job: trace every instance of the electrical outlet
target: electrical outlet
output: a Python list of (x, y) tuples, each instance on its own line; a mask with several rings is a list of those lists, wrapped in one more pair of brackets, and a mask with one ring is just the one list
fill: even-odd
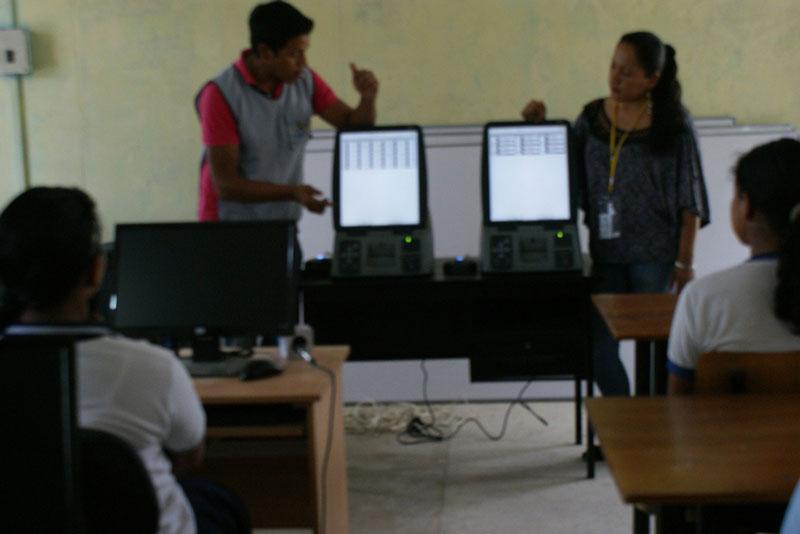
[(11, 29), (0, 29), (0, 75), (23, 75), (31, 73), (31, 61), (29, 31), (17, 28)]

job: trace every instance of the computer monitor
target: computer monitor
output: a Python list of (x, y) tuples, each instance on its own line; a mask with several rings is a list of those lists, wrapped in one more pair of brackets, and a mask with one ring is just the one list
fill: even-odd
[(118, 331), (137, 337), (157, 338), (161, 336), (192, 340), (201, 354), (195, 353), (196, 359), (213, 359), (215, 355), (212, 345), (222, 336), (262, 336), (273, 343), (278, 336), (291, 335), (297, 318), (296, 232), (294, 222), (282, 222), (246, 222), (121, 224), (116, 227), (114, 293), (112, 297), (113, 325)]
[(336, 230), (347, 230), (385, 228), (421, 228), (426, 224), (427, 210), (427, 177), (422, 132), (418, 126), (386, 126), (355, 130), (337, 131), (334, 161), (334, 221)]
[(570, 127), (567, 121), (552, 121), (538, 124), (522, 123), (490, 123), (485, 126), (483, 141), (483, 168), (482, 176), (484, 224), (567, 222), (575, 220), (575, 202), (570, 170)]

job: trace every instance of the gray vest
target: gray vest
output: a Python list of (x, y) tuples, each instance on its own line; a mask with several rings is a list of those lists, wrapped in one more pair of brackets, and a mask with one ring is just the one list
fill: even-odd
[[(226, 100), (236, 122), (240, 141), (240, 171), (243, 176), (251, 180), (271, 182), (277, 184), (297, 185), (302, 183), (304, 150), (310, 134), (310, 120), (312, 115), (313, 79), (310, 70), (306, 68), (297, 81), (284, 85), (278, 98), (272, 99), (254, 87), (247, 84), (235, 67), (231, 66), (220, 73), (213, 80)], [(295, 202), (242, 203), (219, 199), (219, 220), (299, 220), (303, 208)]]

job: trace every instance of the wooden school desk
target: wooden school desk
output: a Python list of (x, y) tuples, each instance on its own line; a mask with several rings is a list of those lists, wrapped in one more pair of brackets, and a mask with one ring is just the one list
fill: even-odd
[[(597, 433), (608, 465), (624, 502), (658, 512), (672, 506), (695, 506), (787, 502), (800, 475), (800, 395), (749, 395), (745, 396), (688, 396), (612, 398), (587, 399), (589, 418)], [(648, 522), (634, 524), (635, 533), (648, 532)]]
[(666, 341), (669, 334), (672, 319), (678, 296), (670, 293), (639, 293), (637, 294), (592, 294), (592, 302), (607, 325), (612, 335), (617, 341), (632, 340), (636, 342), (635, 357), (635, 395), (662, 394), (666, 392)]
[[(618, 341), (629, 340), (635, 341), (635, 378), (634, 391), (636, 396), (647, 395), (665, 394), (667, 378), (666, 365), (667, 340), (675, 307), (677, 302), (677, 296), (669, 293), (630, 293), (626, 294), (592, 294), (592, 302), (609, 329), (613, 338)], [(587, 472), (593, 477), (595, 460), (592, 425), (589, 424), (587, 433), (589, 437), (587, 446), (590, 452), (588, 456)], [(634, 526), (647, 523), (647, 516), (635, 508), (634, 513)]]
[(347, 481), (341, 393), (341, 368), (349, 353), (349, 346), (319, 346), (312, 351), (319, 365), (332, 370), (336, 379), (331, 447), (326, 474), (325, 457), (330, 421), (331, 383), (327, 374), (301, 361), (291, 361), (285, 371), (278, 376), (247, 382), (232, 378), (195, 378), (194, 383), (208, 416), (207, 456), (201, 473), (235, 490), (248, 506), (254, 528), (313, 528), (315, 533), (344, 534), (348, 533)]

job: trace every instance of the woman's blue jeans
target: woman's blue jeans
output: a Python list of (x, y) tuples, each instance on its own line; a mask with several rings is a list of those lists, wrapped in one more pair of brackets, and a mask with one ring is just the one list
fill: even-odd
[[(658, 293), (667, 292), (673, 267), (673, 263), (637, 263), (629, 264), (595, 263), (592, 269), (592, 293)], [(614, 339), (597, 311), (593, 309), (592, 318), (592, 342), (594, 379), (604, 396), (630, 396), (630, 385), (627, 374), (619, 357), (619, 343)]]

